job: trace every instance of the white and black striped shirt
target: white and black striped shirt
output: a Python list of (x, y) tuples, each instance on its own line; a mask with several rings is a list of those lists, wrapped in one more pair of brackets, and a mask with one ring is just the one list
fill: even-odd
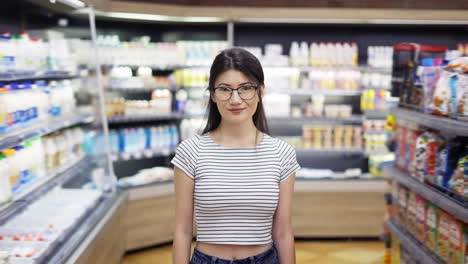
[(208, 134), (200, 136), (195, 136), (180, 143), (171, 162), (195, 180), (194, 193), (194, 201), (195, 217), (197, 225), (197, 241), (207, 243), (245, 245), (259, 245), (272, 244), (272, 228), (273, 216), (277, 207), (279, 195), (279, 184), (300, 168), (296, 160), (295, 150), (285, 142), (264, 134), (261, 143), (254, 148), (231, 148), (215, 143)]

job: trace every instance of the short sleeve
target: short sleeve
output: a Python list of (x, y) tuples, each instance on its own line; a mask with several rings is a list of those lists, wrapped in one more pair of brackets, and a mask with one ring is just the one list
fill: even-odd
[(190, 178), (195, 179), (195, 172), (197, 156), (197, 149), (194, 138), (190, 138), (181, 142), (178, 146), (174, 157), (171, 161), (172, 164), (180, 169), (190, 177)]
[(300, 166), (297, 161), (295, 149), (291, 146), (285, 142), (281, 142), (280, 147), (281, 170), (280, 177), (280, 182), (281, 182), (287, 179), (293, 173), (300, 169)]

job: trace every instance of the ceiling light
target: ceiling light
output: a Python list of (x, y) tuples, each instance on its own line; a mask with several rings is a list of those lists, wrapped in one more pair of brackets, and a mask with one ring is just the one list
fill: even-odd
[(85, 3), (79, 0), (50, 0), (51, 2), (54, 1), (54, 2), (58, 1), (69, 6), (70, 6), (74, 8), (83, 8), (87, 5)]

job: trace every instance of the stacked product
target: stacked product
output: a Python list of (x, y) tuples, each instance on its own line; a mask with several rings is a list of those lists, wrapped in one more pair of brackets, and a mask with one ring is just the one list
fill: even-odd
[[(394, 196), (396, 200), (394, 203), (393, 217), (397, 223), (402, 226), (416, 239), (445, 263), (466, 264), (468, 256), (468, 224), (461, 221), (463, 219), (457, 219), (445, 211), (416, 193), (402, 185), (398, 185), (394, 190)], [(414, 258), (409, 254), (405, 254), (407, 258)], [(398, 242), (391, 241), (397, 246)], [(415, 261), (408, 263), (418, 263)]]
[(361, 98), (361, 110), (363, 111), (374, 110), (380, 110), (380, 111), (389, 109), (392, 105), (392, 103), (390, 99), (390, 95), (389, 91), (380, 89), (368, 89), (363, 91)]
[(369, 67), (376, 68), (389, 68), (391, 69), (393, 65), (393, 47), (389, 46), (369, 46), (367, 49), (367, 64)]
[[(137, 40), (129, 42), (121, 41), (117, 35), (100, 35), (97, 41), (99, 54), (103, 64), (112, 65), (146, 66), (164, 69), (183, 65), (188, 66), (194, 66), (209, 65), (217, 54), (222, 50), (227, 48), (227, 42), (223, 41), (179, 41), (175, 43), (158, 43), (150, 42), (150, 37), (142, 37)], [(72, 40), (71, 45), (79, 58), (79, 61), (83, 64), (89, 64), (91, 56), (89, 52), (90, 42), (82, 40)]]
[(183, 69), (175, 70), (173, 74), (175, 79), (175, 82), (178, 87), (183, 87), (194, 88), (205, 89), (208, 87), (209, 71), (208, 69), (193, 69), (187, 68), (189, 69)]
[(11, 73), (16, 76), (29, 75), (33, 72), (48, 71), (73, 71), (73, 65), (70, 65), (71, 55), (67, 43), (62, 34), (56, 32), (48, 35), (49, 41), (47, 42), (41, 39), (31, 38), (28, 32), (24, 31), (17, 35), (13, 35), (8, 32), (3, 33), (0, 37), (0, 48), (2, 55), (0, 58), (0, 74)]
[(131, 68), (127, 66), (119, 66), (111, 69), (109, 76), (109, 82), (107, 86), (111, 89), (116, 90), (139, 90), (161, 88), (170, 88), (170, 81), (168, 76), (153, 76), (152, 68), (146, 67), (139, 67), (136, 72), (136, 76), (134, 76)]
[(130, 117), (128, 118), (137, 117), (143, 117), (159, 115), (166, 114), (170, 114), (172, 111), (172, 93), (167, 89), (157, 89), (152, 92), (152, 100), (127, 100), (123, 98), (117, 98), (109, 100), (106, 104), (107, 117)]
[(290, 51), (290, 59), (292, 67), (293, 66), (358, 66), (358, 48), (356, 43), (317, 43), (313, 42), (309, 45), (305, 42), (297, 43), (299, 42), (293, 42)]
[(41, 120), (46, 121), (50, 117), (64, 116), (72, 114), (76, 107), (76, 103), (74, 95), (74, 89), (71, 82), (67, 80), (58, 82), (52, 81), (48, 83), (41, 81), (32, 83), (30, 82), (16, 82), (4, 84), (0, 84), (0, 134), (29, 124)]
[(397, 141), (396, 160), (397, 167), (423, 182), (450, 193), (462, 201), (468, 201), (468, 139), (462, 137), (448, 138), (442, 135), (438, 132), (424, 127), (419, 127), (414, 124), (401, 122), (398, 126), (396, 134)]
[(0, 230), (0, 249), (3, 259), (7, 259), (7, 263), (26, 263), (31, 264), (46, 260), (47, 254), (51, 251), (53, 247), (59, 246), (60, 241), (64, 237), (71, 227), (79, 223), (79, 221), (98, 201), (101, 195), (100, 191), (93, 190), (73, 189), (59, 189), (55, 191), (50, 192), (28, 207), (24, 211), (10, 219)]
[(38, 137), (34, 137), (25, 141), (19, 145), (4, 150), (0, 150), (0, 183), (1, 187), (0, 198), (0, 202), (4, 202), (10, 199), (12, 194), (20, 191), (28, 186), (37, 179), (45, 176), (56, 171), (65, 166), (71, 165), (75, 163), (83, 157), (83, 149), (82, 149), (84, 137), (81, 129), (76, 128), (74, 129), (68, 129), (42, 138)]
[(366, 120), (363, 122), (364, 142), (364, 146), (366, 153), (373, 154), (384, 154), (388, 153), (388, 149), (386, 143), (390, 138), (389, 133), (385, 129), (386, 120)]
[(361, 126), (347, 125), (340, 126), (332, 125), (307, 125), (303, 127), (303, 136), (301, 137), (296, 136), (286, 137), (279, 137), (298, 149), (332, 150), (333, 149), (337, 150), (358, 149), (362, 149), (362, 130)]
[(166, 181), (173, 180), (174, 176), (174, 172), (173, 169), (165, 167), (152, 167), (154, 168), (145, 169), (141, 170), (136, 174), (132, 176), (120, 178), (118, 182), (119, 187), (125, 188), (130, 187), (138, 186), (158, 182), (162, 182)]
[[(179, 133), (175, 125), (164, 125), (163, 126), (143, 127), (130, 128), (114, 130), (110, 130), (110, 140), (112, 153), (117, 154), (123, 154), (131, 156), (140, 157), (144, 155), (149, 156), (153, 156), (156, 154), (160, 154), (173, 151), (179, 142)], [(98, 155), (106, 152), (102, 146), (103, 146), (104, 139), (102, 134), (95, 135), (89, 135), (86, 145), (86, 149), (88, 153)]]

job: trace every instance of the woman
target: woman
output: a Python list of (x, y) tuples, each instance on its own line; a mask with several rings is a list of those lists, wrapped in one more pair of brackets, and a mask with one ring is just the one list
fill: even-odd
[(267, 125), (262, 102), (262, 96), (265, 88), (263, 70), (257, 58), (245, 50), (238, 48), (223, 50), (215, 59), (211, 68), (209, 84), (210, 100), (208, 106), (208, 121), (202, 135), (185, 140), (179, 145), (172, 163), (175, 167), (176, 217), (173, 250), (173, 260), (175, 264), (189, 264), (191, 243), (193, 235), (193, 211), (197, 222), (197, 242), (190, 264), (220, 263), (293, 264), (295, 260), (294, 239), (291, 224), (291, 203), (295, 176), (295, 172), (299, 167), (294, 149), (286, 143), (267, 135)]

